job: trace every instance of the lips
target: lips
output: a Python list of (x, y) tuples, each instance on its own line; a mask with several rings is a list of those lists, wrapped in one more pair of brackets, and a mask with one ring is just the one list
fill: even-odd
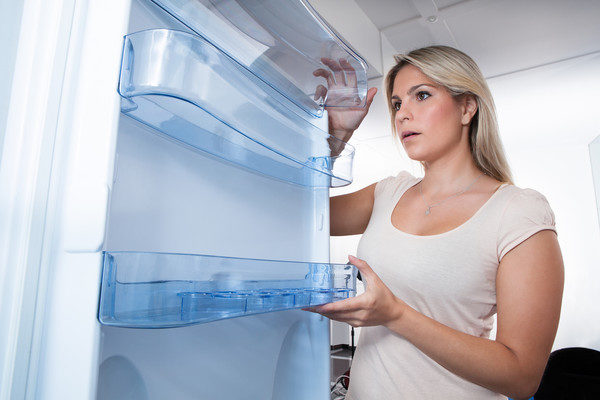
[(418, 135), (421, 133), (410, 131), (403, 131), (401, 135), (402, 139), (403, 140), (407, 138), (413, 136)]

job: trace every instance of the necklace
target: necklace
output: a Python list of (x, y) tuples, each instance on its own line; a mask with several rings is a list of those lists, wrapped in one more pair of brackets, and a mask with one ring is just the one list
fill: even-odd
[(440, 201), (430, 204), (427, 203), (424, 196), (422, 192), (422, 180), (420, 183), (419, 187), (419, 191), (424, 203), (427, 208), (425, 211), (425, 215), (429, 215), (431, 211), (431, 208), (438, 206), (446, 201), (450, 199), (458, 196), (468, 191), (485, 173), (482, 173), (473, 181), (466, 187), (462, 190)]

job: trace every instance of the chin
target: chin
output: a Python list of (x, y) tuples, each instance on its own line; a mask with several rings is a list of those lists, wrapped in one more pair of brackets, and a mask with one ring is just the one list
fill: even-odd
[(407, 151), (405, 147), (405, 152), (410, 159), (416, 161), (422, 162), (428, 159), (427, 154), (423, 154), (425, 153), (412, 150), (414, 151)]
[(415, 161), (422, 162), (428, 162), (439, 158), (444, 156), (444, 154), (448, 154), (450, 149), (441, 147), (435, 147), (433, 148), (425, 146), (412, 146), (407, 148), (403, 146), (405, 152), (410, 159)]

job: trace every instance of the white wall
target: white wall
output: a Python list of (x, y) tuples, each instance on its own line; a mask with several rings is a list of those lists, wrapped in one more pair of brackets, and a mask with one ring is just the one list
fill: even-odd
[[(600, 53), (533, 69), (494, 78), (489, 81), (497, 105), (502, 140), (518, 186), (536, 189), (547, 197), (556, 215), (558, 234), (565, 265), (565, 288), (561, 320), (554, 348), (578, 346), (600, 349), (600, 234), (589, 154), (588, 145), (600, 132), (600, 115), (595, 97), (600, 93)], [(391, 137), (385, 94), (380, 90), (369, 114), (351, 141), (356, 146), (355, 181), (349, 187), (332, 190), (332, 195), (352, 192), (404, 169), (416, 175), (421, 175), (420, 166), (408, 158), (401, 148), (395, 145)], [(331, 262), (347, 262), (346, 254), (355, 254), (360, 235), (331, 239)], [(381, 88), (381, 80), (372, 80), (369, 85)]]
[(555, 213), (559, 242), (562, 250), (565, 267), (565, 287), (561, 319), (554, 348), (578, 346), (600, 349), (600, 236), (600, 232), (588, 145), (600, 132), (600, 118), (596, 97), (600, 90), (600, 53), (488, 80), (497, 105), (501, 134), (517, 185), (538, 190), (547, 197)]

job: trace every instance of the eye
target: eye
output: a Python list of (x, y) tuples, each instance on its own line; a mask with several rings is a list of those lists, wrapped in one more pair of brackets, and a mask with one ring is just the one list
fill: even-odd
[(419, 91), (416, 95), (417, 99), (421, 101), (422, 101), (431, 96), (431, 95), (429, 92), (425, 91)]
[(399, 101), (392, 103), (392, 107), (394, 111), (399, 111), (401, 106), (401, 102)]

